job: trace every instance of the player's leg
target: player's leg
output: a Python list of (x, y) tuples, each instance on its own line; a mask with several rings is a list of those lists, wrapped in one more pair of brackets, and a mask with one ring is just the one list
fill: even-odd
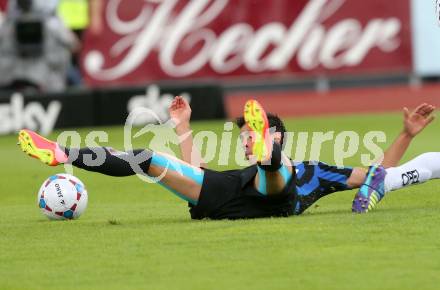
[(183, 199), (195, 205), (198, 203), (204, 179), (204, 171), (201, 169), (183, 161), (173, 156), (159, 152), (153, 152), (150, 165), (147, 174), (151, 177), (160, 178), (160, 184)]
[[(431, 179), (436, 179), (440, 178), (440, 152), (431, 152), (422, 154), (410, 161), (400, 166), (385, 169), (378, 165), (372, 166), (367, 170), (359, 167), (353, 168), (351, 172), (346, 168), (340, 168), (329, 166), (327, 170), (322, 170), (316, 167), (306, 167), (308, 174), (303, 174), (304, 168), (297, 165), (298, 192), (302, 202), (300, 205), (301, 212), (321, 197), (335, 191), (333, 188), (337, 188), (337, 191), (344, 190), (344, 183), (347, 189), (360, 188), (353, 201), (352, 211), (360, 213), (367, 212), (374, 208), (379, 201), (384, 197), (387, 192), (395, 190), (411, 185), (423, 183)], [(311, 184), (318, 184), (318, 176), (321, 181), (320, 190), (317, 191), (310, 187)], [(306, 180), (302, 176), (309, 176)], [(338, 172), (340, 173), (335, 175), (332, 174)], [(344, 180), (344, 175), (348, 177)], [(332, 182), (334, 186), (329, 186)]]
[(255, 185), (257, 190), (264, 195), (275, 194), (282, 192), (288, 183), (292, 178), (292, 170), (291, 161), (287, 158), (281, 153), (281, 147), (278, 143), (274, 143), (271, 157), (270, 162), (264, 163), (257, 163), (257, 167), (258, 171), (255, 180)]
[[(138, 174), (150, 177), (158, 178), (158, 183), (170, 190), (180, 197), (194, 204), (196, 204), (199, 197), (204, 175), (203, 170), (192, 166), (174, 157), (164, 153), (156, 152), (146, 149), (138, 149), (128, 152), (118, 151), (111, 148), (101, 147), (97, 148), (65, 149), (69, 156), (69, 162), (76, 167), (90, 171), (101, 173), (107, 175), (120, 177)], [(98, 154), (105, 157), (99, 160)], [(90, 160), (96, 160), (96, 162), (90, 162)]]
[(23, 151), (49, 165), (53, 166), (64, 163), (69, 163), (79, 168), (112, 176), (128, 176), (137, 174), (146, 175), (150, 177), (160, 177), (160, 184), (161, 184), (182, 198), (196, 205), (199, 198), (204, 176), (203, 170), (194, 167), (174, 157), (145, 149), (128, 152), (115, 151), (110, 148), (83, 148), (79, 149), (69, 148), (62, 148), (55, 142), (48, 140), (29, 130), (22, 130), (19, 134), (19, 143)]
[(440, 152), (428, 152), (430, 153), (425, 153), (402, 165), (397, 167), (393, 167), (385, 169), (381, 166), (376, 165), (370, 167), (366, 177), (362, 184), (353, 201), (353, 205), (352, 210), (359, 213), (366, 212), (374, 208), (379, 201), (384, 197), (387, 192), (414, 184), (419, 184), (431, 179), (440, 178)]
[(256, 189), (264, 195), (281, 193), (292, 177), (292, 168), (290, 160), (283, 155), (281, 145), (276, 142), (274, 142), (270, 136), (269, 127), (269, 123), (265, 112), (261, 105), (256, 100), (250, 100), (245, 104), (244, 113), (244, 117), (246, 124), (251, 131), (252, 137), (254, 138), (252, 148), (253, 155), (257, 162), (258, 171), (255, 180)]
[(354, 167), (348, 179), (347, 180), (347, 185), (349, 189), (359, 188), (363, 183), (365, 179), (365, 177), (367, 173), (367, 169), (360, 167)]
[(427, 152), (429, 153), (424, 153), (409, 161), (397, 167), (386, 168), (387, 173), (384, 179), (384, 186), (385, 192), (393, 191), (410, 185), (414, 185), (422, 183), (432, 179), (436, 179), (440, 178), (440, 152)]

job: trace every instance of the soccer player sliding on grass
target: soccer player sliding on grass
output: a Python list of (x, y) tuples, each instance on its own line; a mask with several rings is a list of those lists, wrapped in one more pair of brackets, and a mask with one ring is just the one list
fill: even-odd
[[(333, 192), (361, 187), (354, 198), (352, 210), (359, 213), (366, 212), (374, 207), (383, 197), (386, 192), (398, 189), (408, 185), (420, 183), (435, 178), (440, 178), (440, 152), (425, 153), (398, 167), (399, 162), (413, 138), (423, 130), (435, 118), (432, 114), (436, 107), (424, 103), (411, 112), (404, 107), (404, 129), (385, 153), (381, 166), (377, 164), (370, 167), (367, 174), (363, 168), (342, 168), (321, 163), (303, 162), (295, 165), (296, 177), (296, 189), (299, 196), (296, 204), (295, 213), (301, 213), (312, 204), (322, 197)], [(179, 143), (183, 160), (196, 166), (205, 166), (198, 150), (193, 145), (190, 124), (191, 109), (187, 101), (180, 97), (176, 97), (169, 109), (170, 115), (177, 125), (176, 134), (187, 137)], [(283, 138), (286, 130), (281, 119), (275, 115), (268, 114), (269, 127), (275, 128), (274, 138), (276, 143), (283, 144)], [(248, 137), (244, 142), (245, 153), (248, 160), (252, 153), (251, 147), (253, 147), (252, 134), (247, 134), (250, 128), (245, 123), (245, 119), (241, 117), (237, 119), (237, 124), (243, 135)], [(256, 185), (259, 179), (255, 178)]]
[[(423, 155), (410, 162), (402, 167), (394, 168), (395, 172), (386, 172), (381, 166), (371, 166), (365, 178), (365, 170), (361, 168), (339, 168), (321, 163), (315, 164), (305, 162), (296, 166), (281, 152), (284, 128), (280, 119), (273, 115), (267, 117), (262, 107), (253, 99), (245, 104), (244, 117), (238, 121), (242, 132), (248, 132), (244, 146), (248, 159), (254, 159), (257, 163), (243, 169), (218, 172), (195, 166), (171, 156), (146, 149), (140, 149), (127, 152), (116, 151), (110, 148), (64, 148), (52, 141), (48, 140), (29, 130), (20, 130), (19, 135), (19, 143), (23, 151), (49, 165), (54, 166), (63, 163), (69, 163), (79, 168), (113, 176), (128, 176), (138, 174), (154, 177), (160, 177), (160, 184), (189, 202), (191, 217), (195, 219), (209, 218), (218, 219), (254, 218), (276, 216), (288, 216), (301, 213), (314, 202), (323, 196), (333, 192), (360, 187), (353, 203), (353, 210), (357, 212), (365, 212), (372, 208), (384, 196), (383, 184), (390, 184), (389, 190), (397, 189), (401, 178), (397, 173), (408, 167), (411, 162), (417, 165), (417, 170), (427, 173), (419, 175), (420, 182), (432, 178), (440, 178), (440, 165), (430, 167)], [(404, 131), (385, 154), (383, 164), (393, 165), (398, 162), (412, 139), (419, 132), (432, 120), (431, 114), (435, 107), (424, 104), (412, 113), (406, 111)], [(189, 105), (180, 98), (176, 98), (170, 110), (173, 117), (183, 116), (188, 113)], [(192, 148), (192, 138), (187, 138), (181, 145), (184, 160), (190, 160)], [(96, 159), (100, 153), (106, 156), (101, 165), (88, 165), (85, 157)], [(177, 133), (189, 130), (189, 115), (186, 121), (178, 124)], [(275, 133), (269, 133), (269, 127), (276, 127)], [(387, 181), (390, 175), (392, 180)]]

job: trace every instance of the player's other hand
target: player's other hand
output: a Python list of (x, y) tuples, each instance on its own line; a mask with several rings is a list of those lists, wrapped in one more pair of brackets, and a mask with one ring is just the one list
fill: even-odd
[(180, 96), (176, 96), (172, 102), (169, 108), (169, 113), (171, 118), (175, 122), (177, 126), (182, 125), (189, 125), (191, 114), (192, 113), (191, 108), (187, 100)]
[(417, 107), (417, 108), (410, 112), (408, 108), (405, 107), (403, 110), (404, 112), (404, 132), (410, 136), (413, 137), (419, 133), (430, 123), (434, 120), (435, 116), (432, 114), (436, 107), (429, 104), (423, 103)]

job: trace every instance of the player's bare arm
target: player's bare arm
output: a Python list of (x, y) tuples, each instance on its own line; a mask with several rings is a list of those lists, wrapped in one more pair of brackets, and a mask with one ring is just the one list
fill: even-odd
[[(423, 103), (410, 112), (406, 106), (403, 110), (403, 126), (402, 130), (390, 146), (385, 152), (381, 163), (384, 168), (394, 167), (398, 165), (402, 157), (405, 153), (414, 137), (415, 137), (435, 119), (433, 113), (436, 107), (429, 104)], [(365, 179), (365, 168), (356, 167), (353, 170), (352, 174), (346, 183), (352, 188), (357, 188), (361, 186)]]
[(179, 138), (179, 146), (181, 153), (182, 160), (194, 166), (198, 167), (202, 167), (206, 168), (206, 165), (202, 158), (199, 150), (193, 143), (193, 138), (192, 131), (190, 125), (191, 112), (191, 108), (187, 100), (180, 96), (176, 96), (171, 104), (169, 108), (169, 113), (171, 118), (176, 125), (175, 130)]
[(398, 165), (401, 159), (414, 137), (418, 135), (422, 131), (433, 121), (435, 117), (433, 113), (435, 109), (435, 106), (429, 104), (423, 103), (410, 112), (408, 108), (405, 107), (403, 110), (403, 129), (402, 131), (395, 140), (385, 152), (382, 164), (385, 168), (394, 167)]

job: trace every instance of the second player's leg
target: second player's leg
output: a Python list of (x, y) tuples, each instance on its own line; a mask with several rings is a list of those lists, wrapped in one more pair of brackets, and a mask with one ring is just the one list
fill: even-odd
[(365, 179), (362, 183), (360, 189), (356, 194), (353, 203), (352, 210), (359, 213), (366, 212), (374, 208), (379, 201), (384, 197), (387, 192), (399, 189), (406, 186), (414, 184), (419, 184), (428, 180), (433, 179), (440, 178), (440, 152), (431, 152), (429, 153), (425, 153), (402, 165), (397, 167), (392, 167), (385, 169), (379, 166), (371, 166)]
[[(387, 168), (384, 182), (386, 192), (399, 189), (406, 186), (422, 183), (432, 179), (436, 179), (440, 178), (440, 152), (427, 152), (429, 153), (424, 153), (405, 163), (399, 166)], [(351, 188), (358, 188), (365, 182), (366, 172), (365, 168), (355, 167), (352, 173), (347, 181), (347, 185)]]
[(363, 183), (364, 182), (367, 170), (364, 168), (359, 167), (355, 167), (352, 171), (349, 178), (347, 180), (347, 185), (350, 189), (359, 188)]
[(440, 178), (440, 152), (427, 152), (429, 153), (424, 153), (405, 163), (399, 166), (386, 169), (387, 174), (384, 181), (385, 190), (386, 192), (396, 190), (410, 185), (414, 185), (422, 183), (432, 179), (436, 179)]

